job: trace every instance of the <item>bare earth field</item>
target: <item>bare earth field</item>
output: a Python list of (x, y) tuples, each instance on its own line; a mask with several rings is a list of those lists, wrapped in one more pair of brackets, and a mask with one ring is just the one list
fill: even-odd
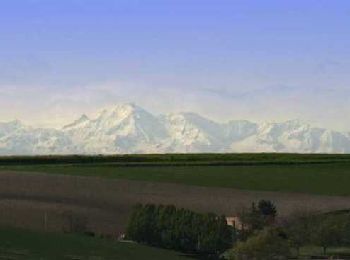
[(131, 208), (137, 203), (173, 204), (180, 207), (184, 207), (201, 212), (213, 212), (229, 216), (234, 214), (243, 206), (248, 206), (254, 201), (261, 199), (270, 199), (275, 202), (282, 217), (299, 210), (320, 211), (327, 211), (350, 208), (350, 197), (342, 196), (330, 196), (295, 193), (255, 191), (250, 191), (222, 188), (202, 187), (179, 184), (161, 183), (115, 179), (106, 179), (94, 177), (68, 176), (62, 175), (27, 173), (2, 170), (0, 174), (0, 225), (23, 227), (37, 230), (60, 231), (68, 231), (74, 218), (85, 223), (88, 229), (99, 234), (106, 234), (116, 236), (124, 231)]

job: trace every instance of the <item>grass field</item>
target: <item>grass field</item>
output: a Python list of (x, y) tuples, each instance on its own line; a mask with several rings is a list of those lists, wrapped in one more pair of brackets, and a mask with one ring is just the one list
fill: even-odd
[(130, 260), (149, 259), (160, 260), (167, 259), (171, 260), (180, 259), (186, 259), (177, 253), (170, 251), (153, 248), (131, 243), (119, 242), (97, 238), (78, 235), (33, 232), (20, 229), (0, 228), (0, 259), (39, 260), (37, 259), (48, 260), (61, 260), (65, 259), (86, 260), (113, 260), (117, 259)]
[(85, 176), (96, 176), (104, 178), (110, 178), (134, 180), (141, 180), (153, 182), (160, 182), (177, 183), (209, 187), (217, 187), (234, 188), (248, 190), (295, 192), (328, 195), (341, 195), (350, 196), (350, 191), (349, 187), (350, 179), (350, 163), (322, 163), (318, 164), (313, 163), (309, 164), (281, 164), (259, 165), (207, 166), (121, 166), (110, 164), (91, 164), (65, 165), (61, 164), (51, 165), (33, 165), (11, 166), (1, 166), (0, 169), (57, 174)]
[(240, 165), (275, 164), (299, 164), (322, 163), (327, 163), (350, 162), (350, 154), (300, 154), (266, 153), (237, 153), (233, 154), (137, 154), (115, 155), (58, 155), (36, 156), (0, 156), (0, 165), (6, 165), (51, 164), (84, 163), (82, 164), (95, 163), (110, 163), (122, 165), (138, 164), (153, 165), (151, 164), (160, 165), (219, 165)]

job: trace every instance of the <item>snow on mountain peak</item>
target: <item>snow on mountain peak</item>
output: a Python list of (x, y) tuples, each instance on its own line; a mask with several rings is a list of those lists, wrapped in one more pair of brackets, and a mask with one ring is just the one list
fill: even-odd
[(114, 120), (119, 121), (129, 117), (133, 117), (136, 118), (140, 117), (140, 114), (143, 114), (148, 113), (145, 110), (140, 107), (136, 106), (135, 104), (129, 103), (121, 103), (123, 104), (118, 104), (114, 106), (107, 109), (102, 110), (98, 115), (99, 116), (95, 119), (98, 120)]
[(60, 130), (37, 128), (24, 126), (19, 120), (0, 124), (0, 154), (51, 154), (74, 153), (84, 154), (117, 153), (211, 152), (292, 152), (315, 153), (350, 153), (350, 134), (319, 128), (315, 128), (299, 120), (291, 120), (283, 122), (270, 122), (259, 124), (245, 120), (233, 120), (226, 123), (218, 123), (191, 112), (155, 116), (137, 105), (130, 103), (121, 103), (102, 111), (94, 118), (83, 115), (72, 123), (65, 126)]
[(88, 116), (84, 114), (80, 117), (80, 118), (74, 121), (74, 122), (63, 127), (64, 130), (69, 129), (75, 128), (81, 126), (85, 123), (89, 121), (90, 120)]

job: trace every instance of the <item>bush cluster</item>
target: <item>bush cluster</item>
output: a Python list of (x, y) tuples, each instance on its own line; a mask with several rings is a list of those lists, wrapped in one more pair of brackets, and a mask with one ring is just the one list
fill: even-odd
[(261, 231), (257, 232), (253, 235), (249, 237), (246, 241), (242, 241), (238, 242), (234, 248), (229, 254), (229, 259), (236, 260), (249, 260), (253, 259), (258, 260), (288, 259), (290, 255), (290, 250), (288, 242), (283, 231), (277, 228), (273, 228), (269, 227), (271, 228), (266, 228)]

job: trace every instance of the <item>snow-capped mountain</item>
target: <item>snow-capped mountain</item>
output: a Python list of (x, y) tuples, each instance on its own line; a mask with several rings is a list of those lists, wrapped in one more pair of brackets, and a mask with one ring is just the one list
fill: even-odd
[(167, 130), (168, 148), (169, 152), (203, 152), (222, 151), (225, 146), (224, 129), (221, 125), (193, 113), (181, 113), (179, 114), (173, 114), (162, 117), (162, 120)]
[(159, 117), (154, 116), (148, 112), (141, 108), (132, 104), (118, 105), (110, 110), (104, 110), (94, 119), (90, 119), (84, 115), (73, 123), (64, 127), (62, 131), (68, 136), (80, 147), (81, 153), (132, 153), (157, 152), (157, 149), (167, 137), (167, 132)]
[(23, 125), (20, 121), (13, 121), (6, 123), (0, 123), (0, 155), (27, 154), (54, 154), (75, 153), (79, 152), (72, 139), (63, 132), (59, 130), (52, 129), (34, 128)]
[(286, 152), (309, 153), (350, 153), (350, 134), (313, 127), (308, 124), (295, 120), (278, 123), (266, 123), (258, 124), (253, 122), (241, 120), (235, 120), (224, 123), (218, 123), (193, 113), (184, 113), (156, 116), (133, 104), (120, 104), (110, 109), (105, 109), (93, 118), (83, 115), (72, 123), (65, 126), (61, 129), (37, 128), (27, 126), (18, 121), (0, 123), (0, 155), (27, 154), (100, 154), (123, 153), (147, 153), (234, 152)]

